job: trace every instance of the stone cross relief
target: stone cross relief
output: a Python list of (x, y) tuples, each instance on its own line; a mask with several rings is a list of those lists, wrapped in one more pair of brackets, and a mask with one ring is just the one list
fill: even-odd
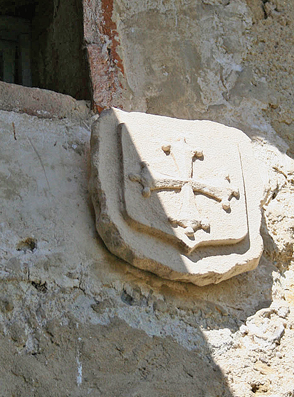
[(210, 226), (208, 219), (202, 219), (196, 206), (195, 199), (195, 193), (201, 194), (211, 198), (221, 203), (223, 210), (229, 212), (231, 207), (230, 203), (231, 197), (239, 198), (239, 190), (230, 185), (230, 177), (226, 175), (225, 179), (219, 178), (212, 183), (203, 179), (197, 179), (194, 174), (193, 165), (194, 161), (199, 160), (204, 160), (204, 155), (203, 151), (196, 150), (190, 147), (186, 142), (185, 138), (180, 138), (177, 142), (171, 145), (170, 143), (163, 144), (161, 148), (166, 155), (172, 157), (177, 168), (179, 177), (175, 177), (157, 172), (150, 173), (148, 162), (141, 162), (141, 169), (140, 174), (129, 174), (128, 176), (131, 181), (140, 183), (142, 187), (142, 193), (143, 197), (147, 198), (151, 196), (152, 191), (168, 190), (175, 191), (180, 191), (182, 204), (178, 215), (174, 218), (169, 217), (168, 219), (171, 224), (183, 227), (186, 235), (191, 238), (197, 229), (202, 229), (209, 232)]

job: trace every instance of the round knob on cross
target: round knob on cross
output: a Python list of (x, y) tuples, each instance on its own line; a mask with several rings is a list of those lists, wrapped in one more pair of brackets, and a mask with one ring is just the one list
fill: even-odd
[(168, 143), (164, 143), (161, 148), (162, 148), (163, 151), (167, 154), (169, 154), (171, 147), (172, 146)]

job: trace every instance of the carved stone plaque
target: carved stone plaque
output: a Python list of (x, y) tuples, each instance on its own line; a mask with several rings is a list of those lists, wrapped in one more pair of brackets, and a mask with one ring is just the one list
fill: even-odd
[(92, 156), (90, 188), (96, 215), (97, 230), (110, 251), (133, 265), (173, 280), (189, 281), (198, 285), (216, 283), (256, 267), (262, 252), (262, 240), (259, 232), (261, 219), (260, 206), (262, 185), (252, 153), (250, 139), (239, 130), (209, 121), (188, 121), (138, 113), (129, 113), (114, 109), (102, 113), (97, 123), (93, 128), (91, 144)]

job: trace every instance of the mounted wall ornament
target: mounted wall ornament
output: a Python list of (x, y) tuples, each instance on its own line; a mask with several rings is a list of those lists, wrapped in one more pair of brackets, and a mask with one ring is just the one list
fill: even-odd
[(166, 279), (190, 282), (200, 286), (220, 282), (233, 276), (253, 269), (257, 266), (263, 249), (262, 239), (260, 235), (262, 184), (253, 155), (250, 139), (240, 130), (209, 121), (190, 121), (140, 113), (128, 113), (114, 108), (101, 113), (99, 120), (93, 127), (91, 142), (91, 168), (90, 189), (96, 216), (96, 224), (98, 232), (108, 248), (112, 253), (137, 267), (157, 274)]

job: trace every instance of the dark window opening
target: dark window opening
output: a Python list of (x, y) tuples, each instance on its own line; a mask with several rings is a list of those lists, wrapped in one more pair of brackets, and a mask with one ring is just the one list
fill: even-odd
[(1, 49), (0, 52), (0, 80), (3, 81), (3, 55)]
[(1, 63), (0, 70), (1, 68), (1, 79), (9, 83), (22, 84), (28, 86), (32, 86), (31, 75), (30, 53), (31, 37), (31, 30), (30, 21), (23, 19), (10, 16), (0, 16), (0, 41)]
[(83, 44), (83, 11), (82, 0), (0, 0), (0, 81), (47, 89), (70, 95), (77, 99), (90, 99), (90, 89), (88, 65)]

